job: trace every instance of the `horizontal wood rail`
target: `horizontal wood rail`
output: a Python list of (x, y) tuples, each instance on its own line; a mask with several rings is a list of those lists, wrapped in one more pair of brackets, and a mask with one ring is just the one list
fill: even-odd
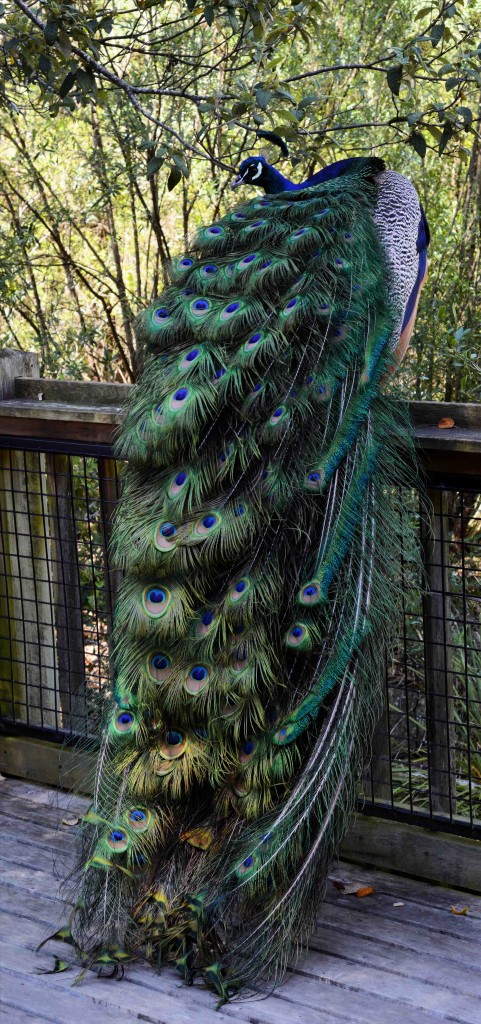
[[(20, 376), (13, 379), (13, 393), (0, 402), (0, 434), (5, 444), (11, 448), (14, 437), (111, 446), (121, 420), (132, 385), (43, 379)], [(409, 404), (418, 449), (423, 465), (429, 474), (448, 477), (463, 475), (481, 477), (481, 404), (443, 403), (427, 401), (414, 401)], [(438, 426), (439, 421), (447, 418), (454, 420), (454, 427), (443, 429)]]

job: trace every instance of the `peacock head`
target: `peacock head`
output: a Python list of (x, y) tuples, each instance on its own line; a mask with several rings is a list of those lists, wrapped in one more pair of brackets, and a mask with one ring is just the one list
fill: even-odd
[[(285, 190), (287, 181), (262, 154), (258, 156), (250, 156), (243, 160), (240, 165), (238, 173), (231, 184), (232, 189), (243, 185), (253, 185), (263, 188), (266, 193), (277, 193)], [(279, 147), (283, 156), (287, 157), (289, 152), (284, 140), (274, 133), (259, 131), (256, 136), (260, 139), (265, 139)]]
[(263, 156), (252, 156), (244, 159), (240, 165), (238, 173), (232, 182), (231, 188), (236, 188), (244, 184), (251, 184), (265, 188), (269, 184), (271, 175), (273, 168)]

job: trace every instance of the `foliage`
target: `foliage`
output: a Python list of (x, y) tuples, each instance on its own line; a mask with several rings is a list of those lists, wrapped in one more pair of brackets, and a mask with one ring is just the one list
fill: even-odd
[(247, 4), (137, 1), (106, 5), (100, 0), (67, 4), (49, 0), (41, 5), (9, 0), (0, 30), (3, 36), (0, 70), (4, 143), (0, 164), (0, 299), (4, 312), (0, 342), (41, 350), (43, 373), (129, 380), (137, 373), (132, 322), (137, 311), (162, 287), (170, 254), (180, 250), (198, 222), (211, 220), (229, 204), (228, 173), (256, 144), (256, 128), (274, 129), (287, 140), (292, 154), (282, 170), (299, 180), (318, 166), (346, 155), (375, 151), (416, 182), (433, 229), (430, 275), (405, 373), (406, 389), (418, 397), (475, 398), (479, 391), (479, 325), (480, 259), (477, 235), (481, 202), (479, 0), (386, 3), (324, 0), (289, 5), (270, 0)]

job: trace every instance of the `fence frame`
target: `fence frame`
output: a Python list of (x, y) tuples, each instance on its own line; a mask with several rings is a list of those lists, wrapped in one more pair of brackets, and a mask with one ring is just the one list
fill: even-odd
[[(442, 530), (445, 513), (443, 488), (481, 491), (481, 405), (412, 401), (410, 407), (421, 464), (425, 472), (430, 511), (422, 536), (429, 588), (424, 599), (424, 644), (428, 702), (427, 715), (430, 773), (436, 780), (435, 804), (430, 819), (415, 810), (397, 810), (379, 802), (366, 805), (363, 828), (353, 832), (347, 846), (353, 860), (360, 849), (375, 862), (375, 851), (389, 846), (388, 864), (393, 864), (392, 835), (413, 825), (458, 836), (476, 835), (468, 825), (450, 820), (450, 790), (453, 767), (450, 762), (449, 715), (446, 711), (450, 697), (449, 650), (441, 635), (446, 617), (446, 540)], [(67, 654), (57, 654), (58, 688), (62, 691), (62, 678), (70, 677), (67, 689), (72, 694), (71, 675), (75, 670), (75, 637), (78, 632), (74, 602), (65, 599), (66, 589), (74, 592), (74, 576), (65, 575), (64, 565), (71, 565), (75, 538), (59, 526), (70, 498), (64, 467), (66, 455), (89, 455), (99, 461), (104, 545), (109, 545), (111, 510), (116, 498), (112, 440), (122, 417), (122, 408), (131, 389), (129, 385), (39, 379), (35, 355), (5, 350), (0, 352), (0, 460), (22, 452), (24, 460), (36, 456), (43, 459), (50, 507), (56, 509), (58, 524), (50, 541), (57, 553), (56, 561), (63, 571), (52, 583), (56, 589), (56, 606), (63, 610), (61, 622), (55, 621), (67, 641), (60, 646)], [(66, 746), (60, 746), (62, 734), (38, 721), (28, 728), (7, 724), (0, 735), (0, 770), (58, 785), (60, 769), (72, 786), (88, 788), (90, 760), (77, 761)], [(373, 751), (379, 765), (390, 760), (389, 737), (385, 715), (376, 731)], [(389, 783), (381, 773), (372, 786), (379, 800)], [(443, 431), (437, 425), (443, 417), (454, 419), (455, 427)], [(111, 614), (117, 585), (113, 579), (108, 596)], [(82, 702), (82, 681), (79, 677), (72, 690)], [(469, 873), (461, 879), (464, 885), (473, 880)], [(23, 557), (32, 560), (35, 556), (29, 551)]]

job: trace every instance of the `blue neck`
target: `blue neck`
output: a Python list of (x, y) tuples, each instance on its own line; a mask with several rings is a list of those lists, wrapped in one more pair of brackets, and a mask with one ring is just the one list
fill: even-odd
[(360, 158), (353, 157), (338, 161), (322, 169), (312, 176), (301, 183), (296, 184), (287, 179), (278, 171), (273, 166), (269, 166), (268, 171), (264, 178), (263, 186), (266, 194), (274, 194), (286, 191), (295, 191), (314, 186), (337, 177), (350, 169)]

